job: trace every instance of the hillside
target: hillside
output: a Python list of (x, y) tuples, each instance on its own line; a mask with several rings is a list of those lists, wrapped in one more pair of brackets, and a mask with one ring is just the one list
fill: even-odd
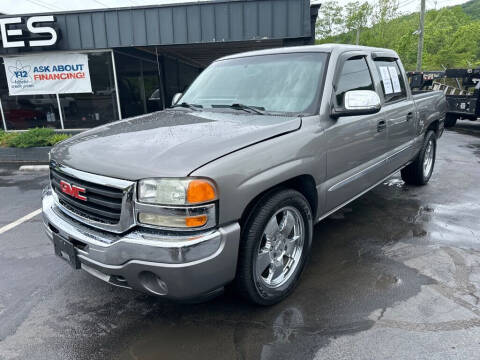
[[(426, 15), (425, 30), (425, 40), (423, 64), (423, 70), (440, 70), (444, 67), (471, 67), (480, 65), (480, 14), (480, 0), (473, 0), (465, 4), (441, 9), (428, 11)], [(416, 65), (418, 35), (414, 32), (418, 30), (419, 13), (415, 13), (399, 17), (383, 25), (377, 24), (372, 27), (363, 29), (360, 36), (360, 45), (384, 47), (395, 49), (400, 55), (407, 70), (414, 70)], [(355, 32), (348, 32), (316, 41), (318, 43), (355, 43)]]
[(464, 12), (474, 19), (476, 20), (480, 20), (480, 0), (472, 0), (462, 5)]

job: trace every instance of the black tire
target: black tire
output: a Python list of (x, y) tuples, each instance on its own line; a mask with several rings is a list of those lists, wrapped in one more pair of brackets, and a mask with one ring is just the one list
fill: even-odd
[[(299, 191), (288, 189), (284, 189), (269, 193), (259, 200), (247, 218), (242, 228), (242, 236), (239, 251), (239, 255), (235, 285), (237, 293), (252, 303), (265, 306), (280, 302), (292, 292), (297, 284), (307, 261), (311, 246), (313, 229), (312, 212), (308, 201)], [(264, 235), (267, 225), (279, 211), (286, 208), (295, 209), (299, 225), (301, 220), (303, 224), (303, 247), (297, 263), (285, 283), (279, 284), (277, 288), (269, 288), (256, 274), (256, 263), (260, 248), (265, 242), (266, 237)]]
[(445, 129), (446, 128), (450, 128), (455, 126), (457, 122), (457, 115), (447, 114), (444, 124)]
[[(420, 151), (415, 160), (410, 164), (401, 170), (401, 176), (405, 183), (413, 185), (426, 185), (430, 179), (434, 168), (436, 156), (436, 135), (434, 131), (428, 131), (424, 138), (424, 142)], [(424, 167), (425, 157), (430, 142), (433, 147), (432, 161), (431, 166), (426, 173)]]

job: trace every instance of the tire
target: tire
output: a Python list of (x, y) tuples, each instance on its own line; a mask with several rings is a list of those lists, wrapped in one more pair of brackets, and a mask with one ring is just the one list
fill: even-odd
[(444, 124), (445, 129), (446, 128), (450, 128), (455, 126), (457, 122), (457, 115), (447, 114)]
[[(258, 201), (242, 227), (242, 236), (239, 251), (239, 255), (235, 285), (237, 293), (252, 303), (265, 306), (277, 303), (287, 297), (294, 289), (298, 282), (309, 255), (311, 246), (313, 229), (312, 212), (308, 201), (300, 192), (289, 189), (282, 189), (266, 195)], [(282, 227), (285, 223), (290, 225)]]
[[(415, 160), (410, 164), (401, 170), (401, 176), (405, 183), (413, 185), (426, 185), (430, 179), (434, 168), (436, 156), (436, 135), (434, 131), (428, 131), (424, 139), (424, 142), (420, 151)], [(430, 159), (429, 163), (426, 162)]]

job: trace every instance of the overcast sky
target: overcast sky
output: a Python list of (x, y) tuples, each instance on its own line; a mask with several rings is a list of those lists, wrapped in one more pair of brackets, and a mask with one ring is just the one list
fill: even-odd
[[(19, 14), (76, 10), (85, 9), (108, 8), (161, 4), (165, 4), (179, 2), (200, 2), (196, 0), (108, 0), (0, 0), (0, 12), (7, 14)], [(427, 0), (427, 9), (434, 9), (436, 4), (437, 8), (459, 4), (467, 2), (469, 0)], [(420, 5), (420, 0), (399, 0), (400, 4), (400, 8), (402, 12), (409, 12), (418, 11)], [(339, 3), (346, 4), (349, 0), (339, 0)], [(369, 0), (373, 3), (375, 0)]]

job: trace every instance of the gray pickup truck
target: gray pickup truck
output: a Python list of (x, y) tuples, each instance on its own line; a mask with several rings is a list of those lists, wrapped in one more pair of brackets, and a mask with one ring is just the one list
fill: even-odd
[(50, 174), (51, 184), (43, 192), (43, 212), (46, 231), (54, 245), (55, 252), (77, 269), (81, 269), (113, 285), (139, 290), (167, 298), (185, 301), (213, 296), (231, 282), (242, 296), (257, 304), (269, 305), (284, 299), (297, 284), (309, 254), (313, 237), (313, 225), (371, 189), (399, 170), (406, 184), (423, 185), (429, 181), (434, 167), (437, 139), (442, 135), (447, 105), (442, 91), (412, 95), (401, 61), (393, 50), (340, 45), (324, 45), (267, 50), (233, 55), (217, 60), (201, 73), (184, 94), (175, 96), (172, 109), (115, 122), (82, 133), (54, 147), (51, 152)]

